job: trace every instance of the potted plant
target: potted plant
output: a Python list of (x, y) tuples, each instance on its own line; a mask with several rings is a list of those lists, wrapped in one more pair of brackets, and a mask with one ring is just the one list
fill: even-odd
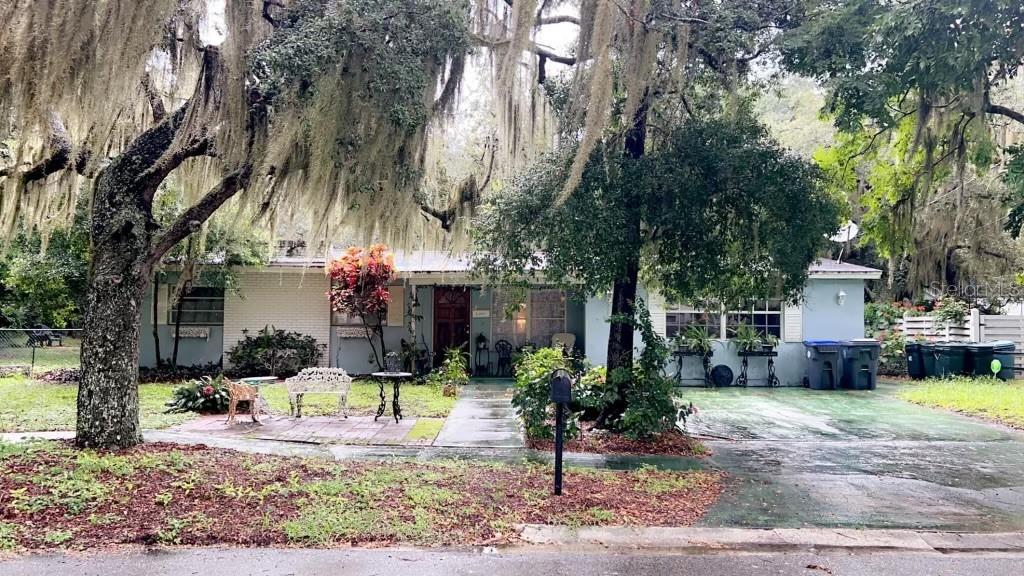
[(777, 347), (779, 343), (779, 338), (772, 334), (765, 334), (762, 341), (762, 349), (766, 351), (770, 351)]
[(707, 330), (704, 326), (690, 325), (685, 331), (679, 341), (683, 347), (691, 352), (701, 356), (711, 356), (713, 341)]
[(732, 342), (740, 354), (760, 352), (762, 348), (763, 342), (760, 332), (751, 326), (741, 323), (736, 329)]

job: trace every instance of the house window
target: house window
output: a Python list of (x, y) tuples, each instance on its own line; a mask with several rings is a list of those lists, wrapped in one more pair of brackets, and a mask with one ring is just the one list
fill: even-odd
[(719, 312), (700, 311), (689, 307), (679, 307), (666, 313), (666, 337), (671, 338), (684, 333), (691, 326), (698, 326), (703, 327), (711, 338), (721, 338), (722, 317)]
[(551, 345), (552, 335), (566, 332), (565, 323), (566, 298), (562, 290), (549, 289), (531, 290), (530, 300), (531, 310), (530, 325), (531, 323), (530, 340), (538, 346), (545, 347)]
[(505, 340), (517, 347), (529, 341), (528, 330), (529, 311), (527, 302), (521, 302), (521, 296), (509, 291), (495, 290), (492, 298), (490, 315), (492, 320), (492, 335), (494, 342)]
[[(179, 307), (181, 316), (181, 325), (224, 325), (224, 289), (213, 287), (193, 287), (181, 297), (179, 305), (170, 306), (169, 312), (169, 324), (178, 324)], [(169, 290), (173, 290), (173, 286), (168, 286)]]
[(331, 326), (362, 326), (362, 322), (358, 316), (336, 311), (331, 311)]
[(782, 304), (780, 299), (753, 300), (742, 306), (730, 311), (726, 314), (726, 329), (727, 337), (731, 338), (735, 336), (736, 330), (740, 324), (746, 324), (755, 328), (762, 335), (772, 335), (781, 339)]

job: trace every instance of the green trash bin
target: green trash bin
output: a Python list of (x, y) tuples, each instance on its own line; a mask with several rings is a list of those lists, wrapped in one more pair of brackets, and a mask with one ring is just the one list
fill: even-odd
[(994, 376), (991, 368), (993, 360), (1000, 360), (1001, 368), (995, 376), (1003, 381), (1013, 379), (1014, 375), (1013, 365), (1014, 357), (1012, 353), (1015, 347), (1014, 341), (992, 341), (992, 342), (976, 343), (969, 344), (967, 347), (970, 352), (970, 373), (975, 376)]
[(876, 386), (878, 365), (880, 355), (881, 343), (875, 339), (862, 338), (842, 342), (843, 366), (841, 383), (843, 388), (858, 390), (874, 390)]
[(924, 358), (925, 354), (921, 342), (907, 342), (905, 345), (905, 352), (907, 363), (908, 376), (913, 379), (921, 379), (926, 378)]
[(935, 344), (931, 342), (922, 342), (920, 346), (922, 361), (924, 376), (926, 378), (934, 377), (938, 375), (936, 367), (936, 363)]
[(969, 367), (969, 352), (966, 343), (951, 342), (935, 343), (935, 353), (936, 361), (935, 363), (936, 375), (944, 378), (961, 375), (967, 375)]
[(807, 364), (804, 379), (805, 386), (817, 390), (833, 390), (840, 388), (842, 376), (842, 346), (839, 341), (831, 340), (805, 340)]

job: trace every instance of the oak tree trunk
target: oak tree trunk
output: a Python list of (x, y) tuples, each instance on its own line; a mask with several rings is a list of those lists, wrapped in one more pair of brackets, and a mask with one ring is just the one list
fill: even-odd
[(136, 189), (116, 159), (101, 175), (96, 184), (91, 226), (93, 242), (81, 353), (81, 373), (77, 403), (78, 413), (75, 442), (81, 447), (116, 449), (130, 447), (141, 442), (138, 400), (138, 358), (141, 312), (140, 308), (150, 275), (147, 263), (150, 235), (147, 219), (148, 212), (139, 200)]
[(154, 167), (171, 145), (184, 117), (184, 110), (180, 110), (168, 119), (139, 136), (101, 171), (95, 183), (90, 224), (92, 259), (89, 272), (81, 351), (81, 373), (77, 401), (76, 444), (81, 447), (113, 449), (132, 447), (142, 441), (138, 400), (138, 365), (142, 302), (152, 275), (151, 245), (157, 226), (152, 217), (152, 200), (160, 183), (173, 166), (153, 172)]
[[(623, 269), (613, 284), (612, 297), (612, 308), (606, 359), (608, 375), (617, 385), (617, 399), (603, 409), (596, 422), (597, 426), (603, 428), (611, 427), (625, 412), (628, 401), (628, 393), (632, 382), (635, 306), (640, 264), (639, 255), (643, 245), (642, 222), (639, 205), (634, 202), (634, 198), (642, 198), (642, 193), (623, 196), (622, 201), (630, 205), (625, 212), (630, 215), (622, 230), (622, 241), (631, 248)], [(633, 125), (625, 134), (624, 153), (627, 158), (638, 159), (644, 155), (646, 142), (648, 107), (646, 93), (633, 118)]]

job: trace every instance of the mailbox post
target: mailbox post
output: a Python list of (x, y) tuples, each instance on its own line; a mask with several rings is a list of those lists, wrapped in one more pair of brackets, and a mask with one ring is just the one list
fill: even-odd
[(554, 495), (562, 495), (562, 460), (564, 443), (565, 413), (566, 406), (571, 400), (571, 379), (569, 373), (563, 369), (559, 369), (552, 372), (550, 383), (550, 398), (556, 407), (555, 438), (555, 464)]

